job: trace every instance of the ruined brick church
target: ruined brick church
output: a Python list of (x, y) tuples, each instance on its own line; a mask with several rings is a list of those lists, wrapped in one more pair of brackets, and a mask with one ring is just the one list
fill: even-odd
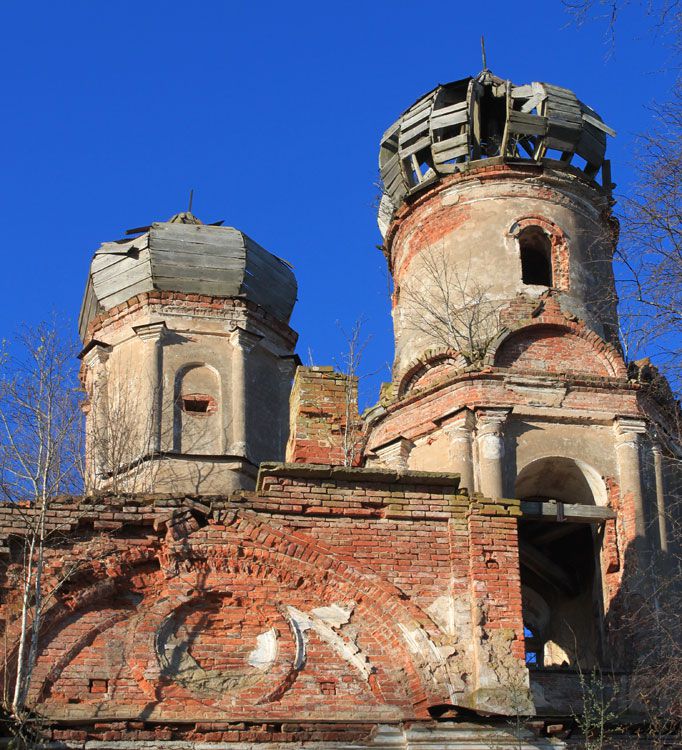
[[(235, 228), (204, 224), (188, 212), (141, 229), (124, 240), (102, 243), (91, 263), (80, 320), (82, 379), (86, 391), (87, 495), (53, 500), (48, 523), (65, 531), (47, 551), (46, 586), (58, 589), (49, 601), (28, 699), (52, 747), (102, 748), (546, 748), (570, 747), (581, 700), (580, 674), (600, 664), (628, 695), (628, 649), (617, 629), (636, 592), (647, 592), (647, 559), (672, 545), (665, 516), (679, 444), (663, 396), (626, 364), (620, 351), (612, 261), (617, 235), (605, 142), (614, 132), (569, 90), (544, 83), (515, 85), (485, 70), (477, 76), (438, 86), (406, 110), (381, 138), (379, 159), (384, 191), (379, 212), (382, 246), (393, 280), (394, 364), (377, 404), (359, 416), (354, 379), (326, 367), (301, 367), (295, 352), (297, 335), (288, 325), (298, 291), (292, 268)], [(6, 563), (2, 586), (12, 585), (12, 538), (22, 534), (16, 508), (0, 507)], [(5, 642), (17, 639), (19, 623), (4, 605)], [(74, 562), (73, 574), (56, 586), (61, 571)]]

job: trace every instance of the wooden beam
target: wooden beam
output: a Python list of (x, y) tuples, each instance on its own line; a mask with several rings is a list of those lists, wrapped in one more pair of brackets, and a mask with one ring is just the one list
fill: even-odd
[(567, 504), (560, 501), (551, 500), (545, 501), (521, 501), (522, 517), (536, 520), (578, 523), (602, 523), (607, 520), (616, 519), (616, 513), (612, 509), (600, 506), (594, 506), (582, 504)]

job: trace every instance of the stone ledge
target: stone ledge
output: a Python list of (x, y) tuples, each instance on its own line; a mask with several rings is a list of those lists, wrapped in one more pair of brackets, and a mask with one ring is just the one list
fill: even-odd
[(433, 472), (406, 470), (402, 471), (393, 469), (374, 467), (368, 468), (337, 466), (322, 464), (288, 463), (265, 462), (260, 465), (256, 491), (260, 492), (262, 488), (262, 480), (266, 477), (316, 478), (352, 482), (417, 485), (431, 485), (435, 487), (451, 487), (454, 491), (458, 489), (461, 476), (457, 473)]

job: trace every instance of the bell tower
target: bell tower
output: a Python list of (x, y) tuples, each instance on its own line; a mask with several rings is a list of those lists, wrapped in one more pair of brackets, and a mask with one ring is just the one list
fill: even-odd
[(379, 160), (384, 189), (379, 215), (385, 254), (394, 283), (393, 308), (395, 351), (392, 382), (383, 389), (381, 402), (368, 416), (365, 463), (409, 470), (457, 472), (465, 489), (489, 498), (513, 497), (522, 500), (523, 518), (518, 522), (527, 663), (549, 666), (595, 663), (604, 649), (600, 623), (621, 580), (626, 557), (635, 570), (655, 548), (666, 549), (665, 510), (673, 463), (661, 458), (679, 455), (670, 404), (652, 406), (652, 395), (630, 376), (620, 350), (612, 260), (618, 225), (612, 217), (610, 164), (605, 158), (607, 137), (616, 135), (597, 113), (565, 88), (538, 82), (518, 86), (485, 70), (478, 76), (440, 85), (409, 107), (382, 137)]
[(92, 261), (80, 318), (80, 333), (84, 344), (82, 377), (88, 394), (86, 425), (88, 488), (130, 492), (224, 493), (253, 486), (260, 461), (282, 459), (288, 435), (288, 399), (297, 359), (293, 353), (297, 336), (288, 324), (296, 297), (296, 281), (289, 264), (271, 254), (235, 228), (204, 224), (191, 214), (184, 213), (137, 231), (137, 236), (101, 245)]

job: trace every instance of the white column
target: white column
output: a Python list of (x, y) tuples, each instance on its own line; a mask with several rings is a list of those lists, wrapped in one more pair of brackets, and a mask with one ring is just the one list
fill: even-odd
[[(646, 546), (646, 522), (642, 489), (640, 451), (640, 435), (646, 433), (646, 426), (643, 420), (622, 418), (616, 420), (614, 426), (616, 439), (615, 444), (620, 486), (621, 503), (629, 500), (632, 504), (634, 515), (634, 535), (639, 544)], [(629, 517), (626, 512), (625, 518)]]
[(475, 491), (473, 456), (473, 433), (475, 422), (473, 413), (467, 409), (459, 414), (451, 421), (442, 427), (449, 441), (449, 456), (451, 469), (460, 475), (460, 489), (465, 489), (471, 494)]
[(380, 463), (388, 467), (400, 470), (408, 470), (409, 455), (414, 446), (411, 441), (401, 436), (387, 444), (378, 448), (374, 451)]
[(661, 447), (658, 443), (654, 443), (652, 447), (654, 462), (658, 524), (659, 534), (659, 543), (661, 551), (668, 552), (668, 538), (664, 481), (662, 459), (662, 451)]
[(479, 491), (485, 496), (494, 499), (504, 497), (503, 476), (503, 461), (505, 453), (504, 436), (504, 427), (509, 411), (508, 409), (487, 409), (476, 413), (476, 435), (478, 466)]
[(238, 327), (231, 333), (230, 340), (233, 348), (232, 359), (232, 402), (231, 406), (232, 426), (232, 442), (229, 453), (233, 455), (248, 458), (247, 441), (248, 374), (247, 369), (247, 354), (261, 341), (263, 337)]
[(151, 435), (150, 448), (152, 455), (161, 451), (161, 420), (163, 400), (163, 381), (162, 377), (163, 365), (163, 338), (167, 329), (165, 322), (161, 321), (132, 327), (135, 333), (148, 347), (148, 371), (149, 385), (152, 403)]
[(89, 371), (90, 390), (89, 394), (89, 409), (86, 413), (85, 448), (85, 475), (84, 480), (86, 492), (98, 488), (98, 477), (102, 471), (102, 456), (97, 453), (102, 450), (105, 441), (97, 439), (98, 432), (107, 427), (105, 418), (107, 406), (108, 390), (106, 363), (111, 351), (111, 346), (98, 341), (93, 340), (79, 356)]

